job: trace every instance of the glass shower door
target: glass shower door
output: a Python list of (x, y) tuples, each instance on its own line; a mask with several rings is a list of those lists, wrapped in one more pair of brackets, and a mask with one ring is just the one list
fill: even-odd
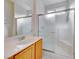
[(43, 49), (53, 52), (55, 52), (57, 54), (67, 56), (72, 57), (74, 52), (73, 53), (73, 48), (74, 42), (73, 44), (74, 40), (74, 10), (70, 10), (68, 11), (64, 11), (56, 13), (54, 13), (42, 16), (39, 16), (39, 37), (40, 35), (43, 39)]
[(56, 22), (55, 20), (56, 26), (56, 38), (57, 42), (55, 50), (55, 53), (61, 55), (71, 57), (73, 56), (73, 49), (74, 35), (74, 10), (67, 10), (69, 11), (65, 11), (58, 13), (57, 12), (55, 18), (56, 16)]
[(55, 21), (55, 15), (53, 14), (49, 14), (44, 16), (39, 16), (39, 36), (43, 37), (43, 49), (46, 50), (54, 52), (56, 43), (56, 36), (55, 38), (56, 34), (55, 36), (56, 32), (55, 34), (56, 30)]

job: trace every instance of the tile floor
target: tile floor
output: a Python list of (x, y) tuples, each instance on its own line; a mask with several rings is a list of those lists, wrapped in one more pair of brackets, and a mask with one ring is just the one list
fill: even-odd
[(43, 50), (43, 58), (41, 59), (73, 59), (73, 58), (61, 55), (53, 53), (46, 51)]

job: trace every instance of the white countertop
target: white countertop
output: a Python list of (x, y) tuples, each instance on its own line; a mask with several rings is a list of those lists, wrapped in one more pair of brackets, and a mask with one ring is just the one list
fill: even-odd
[(28, 37), (24, 38), (24, 40), (15, 39), (11, 38), (7, 39), (4, 40), (5, 44), (4, 49), (4, 58), (7, 59), (9, 58), (7, 57), (10, 57), (15, 54), (16, 54), (25, 48), (26, 48), (39, 40), (40, 40), (41, 37), (31, 37), (27, 38)]

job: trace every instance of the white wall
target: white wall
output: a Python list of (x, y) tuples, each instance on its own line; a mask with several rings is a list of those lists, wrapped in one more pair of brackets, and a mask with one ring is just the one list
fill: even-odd
[(49, 5), (46, 6), (48, 11), (50, 11), (57, 10), (55, 11), (66, 9), (71, 8), (75, 8), (75, 5), (74, 0), (67, 0), (57, 3)]

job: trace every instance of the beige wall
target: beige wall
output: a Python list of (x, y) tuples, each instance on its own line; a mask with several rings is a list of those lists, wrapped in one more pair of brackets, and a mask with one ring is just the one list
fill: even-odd
[(16, 26), (15, 22), (16, 24), (14, 17), (14, 3), (8, 0), (5, 0), (5, 17), (7, 21), (7, 32), (8, 32), (7, 36), (10, 37), (15, 35), (16, 33)]

